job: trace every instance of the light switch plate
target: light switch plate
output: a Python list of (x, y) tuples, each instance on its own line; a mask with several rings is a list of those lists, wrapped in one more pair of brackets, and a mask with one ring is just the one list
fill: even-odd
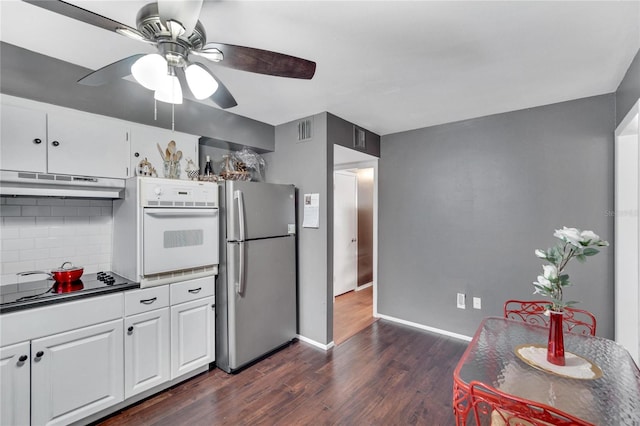
[(465, 294), (461, 293), (457, 293), (457, 308), (462, 309), (466, 309), (466, 299)]

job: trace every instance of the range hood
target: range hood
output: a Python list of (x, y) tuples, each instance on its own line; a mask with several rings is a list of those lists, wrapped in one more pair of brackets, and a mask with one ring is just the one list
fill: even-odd
[(111, 199), (122, 198), (125, 185), (124, 179), (102, 178), (30, 172), (6, 171), (0, 171), (0, 196), (38, 196), (61, 197), (90, 198), (106, 198)]

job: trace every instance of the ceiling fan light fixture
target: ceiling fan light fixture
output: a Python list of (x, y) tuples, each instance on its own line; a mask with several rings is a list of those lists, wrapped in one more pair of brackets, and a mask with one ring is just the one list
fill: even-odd
[(167, 62), (164, 57), (158, 54), (148, 54), (137, 60), (131, 67), (131, 72), (136, 81), (144, 87), (150, 90), (156, 90), (166, 76), (168, 76), (167, 67)]
[(179, 22), (175, 20), (168, 20), (166, 23), (168, 29), (171, 34), (171, 36), (174, 40), (181, 36), (185, 34), (186, 31), (183, 25)]
[(158, 83), (157, 87), (154, 94), (154, 98), (159, 101), (174, 104), (182, 104), (183, 100), (182, 91), (179, 80), (175, 75), (165, 74)]
[(208, 98), (215, 93), (219, 86), (217, 81), (213, 77), (201, 64), (193, 63), (188, 66), (185, 70), (185, 75), (189, 88), (196, 99), (201, 100)]

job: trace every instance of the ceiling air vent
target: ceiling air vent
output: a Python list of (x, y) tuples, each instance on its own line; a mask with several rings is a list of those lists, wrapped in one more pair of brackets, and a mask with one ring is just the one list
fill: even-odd
[(311, 140), (312, 136), (312, 119), (307, 119), (300, 121), (298, 124), (298, 141), (306, 141)]
[(362, 149), (366, 149), (366, 135), (364, 129), (362, 129), (356, 126), (354, 126), (353, 141), (353, 147), (355, 148)]

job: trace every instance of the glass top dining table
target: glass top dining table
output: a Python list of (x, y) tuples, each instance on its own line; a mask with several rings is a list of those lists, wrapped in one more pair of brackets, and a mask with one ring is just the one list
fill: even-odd
[(591, 379), (577, 379), (539, 369), (525, 362), (516, 355), (516, 348), (527, 344), (547, 346), (548, 328), (529, 324), (519, 321), (496, 317), (488, 317), (483, 320), (467, 349), (461, 358), (454, 372), (453, 406), (457, 425), (464, 425), (474, 417), (470, 413), (469, 382), (479, 381), (514, 396), (550, 406), (596, 425), (640, 425), (640, 372), (627, 350), (614, 341), (598, 337), (564, 333), (565, 352), (573, 353), (595, 364), (602, 372), (602, 377)]

